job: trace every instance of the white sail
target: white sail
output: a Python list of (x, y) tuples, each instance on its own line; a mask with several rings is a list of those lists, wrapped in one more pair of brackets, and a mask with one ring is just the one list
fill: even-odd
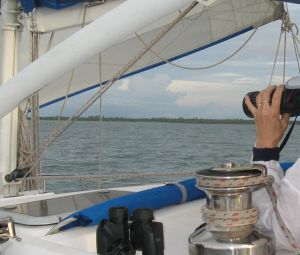
[[(268, 0), (224, 0), (222, 1), (217, 1), (203, 11), (204, 6), (200, 4), (196, 6), (192, 12), (171, 30), (153, 49), (161, 58), (156, 57), (150, 52), (143, 57), (138, 63), (130, 69), (127, 75), (131, 75), (159, 65), (165, 62), (161, 59), (176, 59), (235, 36), (259, 26), (280, 18), (282, 14), (282, 5), (277, 5), (273, 2)], [(130, 38), (108, 49), (101, 53), (101, 65), (102, 81), (108, 80), (141, 50), (144, 46), (142, 42), (135, 36), (131, 36)], [(96, 55), (75, 69), (70, 87), (69, 95), (72, 96), (85, 91), (96, 87), (99, 82), (99, 55)], [(46, 106), (64, 98), (68, 90), (69, 82), (71, 78), (71, 72), (62, 77), (40, 91), (40, 102), (42, 106)], [(177, 13), (176, 12), (137, 32), (142, 38), (144, 42), (149, 43), (161, 30), (164, 25), (173, 20)], [(72, 33), (74, 31), (60, 31), (56, 33), (55, 37), (59, 39), (64, 36), (67, 32)], [(49, 35), (46, 35), (44, 40), (48, 41)]]

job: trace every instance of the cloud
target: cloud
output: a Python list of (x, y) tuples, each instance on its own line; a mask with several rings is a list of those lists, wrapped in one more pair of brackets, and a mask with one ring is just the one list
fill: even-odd
[[(242, 88), (242, 90), (237, 88), (238, 81), (236, 81), (236, 85), (232, 87), (233, 82), (228, 80), (226, 83), (222, 82), (193, 81), (179, 80), (173, 80), (167, 88), (168, 92), (180, 95), (176, 101), (176, 105), (183, 107), (193, 108), (197, 107), (216, 108), (222, 106), (222, 105), (227, 107), (235, 103), (237, 101), (232, 99), (233, 96), (238, 97), (240, 102), (241, 94), (245, 93)], [(242, 87), (242, 83), (238, 85)], [(244, 78), (247, 80), (247, 77)]]
[(117, 87), (118, 90), (123, 91), (128, 91), (129, 90), (129, 86), (130, 80), (126, 79), (124, 79), (119, 87)]

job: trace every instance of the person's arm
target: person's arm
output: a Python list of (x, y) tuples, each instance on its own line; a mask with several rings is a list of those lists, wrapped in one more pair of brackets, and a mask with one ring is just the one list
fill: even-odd
[(276, 88), (276, 86), (270, 86), (259, 93), (256, 99), (256, 103), (257, 107), (254, 106), (248, 96), (246, 96), (245, 101), (248, 108), (254, 116), (256, 128), (256, 144), (254, 149), (253, 147), (253, 162), (265, 164), (269, 170), (267, 174), (273, 175), (275, 180), (275, 189), (277, 189), (280, 181), (283, 177), (283, 173), (279, 163), (279, 143), (283, 136), (288, 126), (289, 120), (289, 114), (280, 115), (280, 107), (282, 95), (285, 86), (280, 86)]
[[(256, 130), (256, 144), (253, 150), (253, 157), (252, 162), (255, 163), (264, 164), (268, 170), (268, 174), (274, 176), (274, 182), (273, 186), (276, 192), (279, 193), (280, 183), (284, 175), (279, 163), (280, 152), (278, 146), (280, 141), (283, 136), (285, 131), (288, 127), (289, 115), (280, 116), (280, 106), (282, 94), (284, 87), (282, 86), (277, 87), (273, 86), (270, 86), (259, 93), (256, 99), (256, 103), (257, 107), (254, 106), (247, 95), (245, 99), (245, 103), (253, 115), (255, 120)], [(263, 215), (267, 208), (271, 207), (271, 203), (268, 195), (265, 190), (257, 192), (254, 196), (254, 204), (261, 210), (261, 216)], [(260, 216), (259, 225), (265, 225), (264, 217)], [(274, 93), (271, 101), (271, 96), (274, 91)], [(268, 224), (264, 227), (269, 227)]]
[[(277, 207), (282, 218), (285, 223), (298, 243), (300, 243), (300, 221), (298, 215), (300, 211), (300, 160), (297, 161), (284, 178), (279, 163), (279, 156), (278, 145), (288, 125), (289, 115), (280, 116), (280, 107), (281, 97), (283, 90), (283, 86), (280, 86), (275, 90), (272, 102), (270, 102), (271, 94), (276, 87), (269, 87), (258, 95), (257, 100), (257, 108), (252, 104), (249, 98), (246, 98), (246, 103), (255, 118), (256, 130), (256, 146), (253, 150), (255, 163), (262, 163), (266, 165), (268, 169), (268, 174), (274, 175), (275, 181), (274, 187), (276, 191), (278, 200)], [(261, 191), (254, 195), (255, 204), (260, 208), (260, 214), (259, 225), (273, 231), (276, 239), (276, 246), (277, 250), (283, 250), (292, 251), (280, 226), (270, 203), (270, 199), (266, 200), (266, 191)]]

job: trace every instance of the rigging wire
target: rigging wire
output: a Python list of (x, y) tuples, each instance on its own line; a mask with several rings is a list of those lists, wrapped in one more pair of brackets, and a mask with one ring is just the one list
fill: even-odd
[[(281, 30), (280, 28), (280, 33), (278, 42), (276, 51), (275, 55), (275, 59), (274, 60), (272, 69), (271, 74), (270, 80), (269, 82), (269, 86), (271, 86), (274, 75), (275, 69), (277, 62), (279, 54), (280, 47), (283, 33), (282, 28)], [(283, 27), (283, 23), (284, 23), (282, 19), (282, 21), (281, 28)]]
[[(102, 137), (103, 131), (102, 133), (103, 129), (103, 95), (101, 94), (99, 98), (100, 109), (99, 110), (99, 176), (102, 176), (102, 166), (103, 148), (103, 135)], [(100, 83), (99, 90), (101, 91), (103, 85), (102, 78), (102, 55), (103, 54), (99, 53), (99, 85)], [(98, 189), (100, 189), (102, 185), (102, 181), (101, 177), (98, 181)]]
[[(58, 116), (56, 122), (56, 127), (58, 126), (62, 118), (64, 110), (68, 100), (68, 97), (71, 87), (74, 75), (75, 69), (73, 69), (71, 73), (71, 75), (68, 84), (67, 88), (62, 105)], [(53, 42), (55, 33), (53, 32), (52, 32), (49, 39), (46, 49), (45, 53), (49, 51), (52, 47)], [(61, 146), (59, 147), (61, 154), (63, 149), (63, 148)], [(33, 151), (32, 151), (32, 154), (37, 153)], [(40, 152), (40, 151), (38, 152), (39, 154)], [(32, 162), (32, 159), (31, 160)]]
[(70, 79), (69, 80), (67, 89), (65, 94), (64, 99), (59, 115), (57, 119), (57, 120), (59, 123), (62, 118), (63, 113), (67, 102), (68, 98), (71, 88), (72, 82), (74, 77), (75, 69), (73, 69), (71, 73)]
[(284, 54), (283, 58), (284, 56), (283, 67), (283, 83), (281, 84), (285, 84), (286, 68), (286, 54), (287, 38), (287, 31), (284, 31), (284, 49), (283, 56)]

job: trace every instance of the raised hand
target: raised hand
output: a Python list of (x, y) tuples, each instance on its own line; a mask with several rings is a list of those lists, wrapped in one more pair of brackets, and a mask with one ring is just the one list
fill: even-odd
[[(280, 115), (280, 106), (281, 102), (282, 94), (284, 90), (284, 86), (282, 85), (277, 87), (275, 86), (270, 86), (265, 89), (258, 94), (256, 101), (257, 107), (254, 106), (248, 96), (246, 96), (245, 101), (246, 105), (253, 115), (255, 120), (256, 128), (256, 148), (272, 148), (277, 147), (285, 132), (288, 126), (290, 116), (287, 114)], [(273, 97), (271, 96), (274, 91)]]

